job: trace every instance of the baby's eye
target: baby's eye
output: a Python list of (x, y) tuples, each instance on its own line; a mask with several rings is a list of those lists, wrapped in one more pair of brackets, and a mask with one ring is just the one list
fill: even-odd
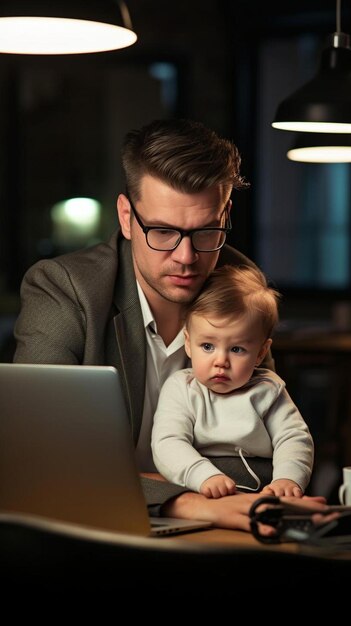
[(244, 352), (244, 348), (237, 346), (235, 346), (231, 348), (231, 352), (238, 354)]
[(215, 349), (214, 348), (213, 344), (209, 343), (204, 343), (200, 345), (202, 346), (203, 351), (207, 352), (211, 352)]

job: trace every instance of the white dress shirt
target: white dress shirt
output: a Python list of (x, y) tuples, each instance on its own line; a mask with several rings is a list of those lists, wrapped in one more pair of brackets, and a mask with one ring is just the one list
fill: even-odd
[(174, 372), (188, 366), (189, 362), (184, 349), (184, 334), (182, 329), (167, 348), (163, 340), (157, 333), (157, 325), (145, 296), (138, 282), (136, 283), (142, 312), (146, 338), (146, 374), (144, 404), (141, 429), (136, 449), (136, 457), (140, 471), (149, 472), (157, 471), (153, 462), (151, 447), (151, 434), (154, 414), (156, 410), (160, 389), (167, 378)]

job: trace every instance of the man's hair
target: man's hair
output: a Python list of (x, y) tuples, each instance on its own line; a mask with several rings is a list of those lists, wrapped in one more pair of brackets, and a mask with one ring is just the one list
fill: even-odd
[(200, 293), (187, 309), (185, 319), (185, 327), (189, 327), (192, 315), (211, 316), (230, 319), (242, 317), (249, 314), (253, 321), (259, 320), (262, 325), (263, 331), (266, 338), (270, 337), (279, 318), (278, 309), (278, 302), (280, 298), (280, 293), (268, 285), (265, 275), (257, 268), (246, 266), (235, 266), (225, 265), (214, 270), (207, 278)]
[(183, 119), (171, 119), (169, 120), (156, 120), (144, 126), (139, 130), (132, 130), (126, 134), (122, 149), (122, 161), (125, 174), (127, 190), (134, 202), (140, 198), (140, 184), (142, 176), (149, 175), (157, 178), (176, 190), (186, 193), (194, 193), (203, 191), (217, 185), (222, 185), (229, 190), (234, 189), (240, 189), (248, 185), (240, 175), (241, 158), (237, 147), (230, 141), (222, 138), (199, 122)]

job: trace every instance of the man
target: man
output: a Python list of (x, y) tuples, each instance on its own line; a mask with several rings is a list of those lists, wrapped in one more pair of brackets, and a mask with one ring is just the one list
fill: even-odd
[[(126, 182), (126, 192), (118, 197), (117, 208), (120, 227), (108, 243), (36, 263), (25, 275), (21, 289), (22, 307), (15, 329), (17, 344), (15, 362), (112, 365), (120, 372), (140, 469), (144, 474), (154, 472), (150, 443), (152, 422), (160, 388), (168, 375), (186, 365), (182, 327), (184, 308), (197, 294), (209, 273), (219, 264), (253, 264), (246, 257), (224, 243), (230, 228), (231, 192), (247, 185), (240, 175), (240, 156), (236, 147), (199, 123), (183, 120), (160, 120), (127, 134), (122, 153)], [(149, 505), (163, 505), (163, 512), (179, 517), (208, 519), (221, 526), (249, 528), (247, 513), (253, 497), (247, 494), (228, 497), (216, 502), (161, 481), (145, 478), (144, 489)], [(272, 360), (267, 359), (264, 366), (272, 367)]]

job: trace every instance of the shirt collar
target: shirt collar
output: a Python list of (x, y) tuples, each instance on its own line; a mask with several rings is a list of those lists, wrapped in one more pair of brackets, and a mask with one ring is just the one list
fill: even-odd
[(157, 333), (157, 325), (151, 310), (148, 302), (142, 289), (137, 280), (137, 287), (140, 304), (143, 318), (144, 327), (145, 329), (151, 326), (153, 330)]
[[(153, 336), (157, 334), (157, 325), (145, 295), (141, 287), (137, 281), (136, 281), (143, 319), (144, 329), (149, 329)], [(182, 328), (167, 349), (170, 354), (176, 350), (184, 347), (184, 333)]]

